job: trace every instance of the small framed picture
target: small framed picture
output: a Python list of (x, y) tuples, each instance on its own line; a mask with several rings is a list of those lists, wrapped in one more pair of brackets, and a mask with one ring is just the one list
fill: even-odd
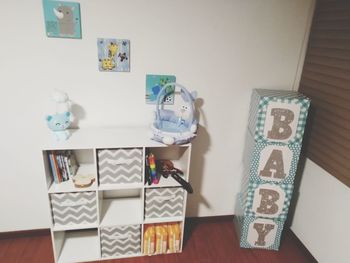
[(80, 8), (80, 4), (75, 2), (53, 1), (43, 1), (44, 14), (46, 33), (48, 37), (66, 38), (70, 38), (81, 39), (81, 27)]
[[(146, 75), (146, 103), (149, 104), (156, 104), (157, 97), (160, 91), (166, 84), (176, 82), (176, 77), (172, 75)], [(165, 93), (170, 93), (170, 95), (166, 96), (165, 97), (163, 101), (164, 104), (174, 104), (174, 86), (170, 86), (168, 91)]]
[(130, 72), (130, 56), (129, 58), (130, 50), (130, 41), (123, 39), (117, 39), (97, 38), (98, 54), (98, 65), (99, 71), (108, 72)]

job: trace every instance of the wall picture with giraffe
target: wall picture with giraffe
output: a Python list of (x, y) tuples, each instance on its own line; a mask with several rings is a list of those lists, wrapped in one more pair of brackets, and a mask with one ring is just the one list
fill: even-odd
[(99, 64), (98, 65), (99, 71), (108, 72), (130, 72), (130, 57), (129, 59), (130, 42), (129, 40), (121, 39), (115, 39), (97, 38), (98, 56), (98, 60)]

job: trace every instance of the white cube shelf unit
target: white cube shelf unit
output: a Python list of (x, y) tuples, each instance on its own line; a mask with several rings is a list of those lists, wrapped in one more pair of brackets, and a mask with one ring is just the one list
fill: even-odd
[[(51, 232), (55, 262), (78, 262), (141, 256), (146, 254), (142, 251), (145, 226), (150, 224), (179, 222), (181, 227), (180, 253), (182, 250), (187, 194), (182, 188), (180, 184), (171, 177), (166, 178), (162, 177), (158, 184), (148, 185), (145, 181), (145, 154), (147, 149), (153, 153), (157, 159), (170, 159), (176, 168), (181, 169), (184, 173), (183, 178), (188, 182), (191, 153), (191, 144), (167, 146), (149, 139), (147, 128), (91, 128), (74, 130), (70, 139), (63, 142), (57, 142), (50, 136), (43, 142), (42, 151), (44, 171), (45, 175), (52, 222)], [(93, 184), (85, 188), (76, 188), (71, 179), (61, 183), (55, 183), (51, 171), (49, 153), (64, 150), (72, 150), (79, 164), (78, 174), (89, 174), (94, 176), (95, 180)], [(163, 205), (145, 203), (151, 194), (165, 195), (170, 193), (177, 199), (159, 198), (169, 204)], [(148, 213), (155, 207), (155, 213)], [(170, 204), (175, 208), (169, 210)]]

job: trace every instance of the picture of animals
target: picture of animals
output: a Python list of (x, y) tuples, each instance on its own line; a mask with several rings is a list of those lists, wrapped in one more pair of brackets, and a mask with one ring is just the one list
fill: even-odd
[(108, 72), (130, 72), (130, 67), (129, 48), (130, 44), (129, 40), (108, 39), (102, 38), (97, 39), (98, 52), (98, 56), (99, 66), (98, 64), (99, 71)]
[(81, 30), (80, 7), (80, 3), (58, 1), (54, 1), (44, 0), (43, 3), (45, 24), (46, 30), (46, 34), (48, 37), (71, 38), (81, 38)]
[[(165, 84), (169, 83), (176, 82), (176, 77), (172, 75), (146, 75), (146, 103), (149, 104), (156, 104), (156, 101), (158, 94)], [(169, 89), (166, 93), (171, 93), (171, 95), (165, 97), (163, 103), (166, 104), (174, 104), (174, 87), (169, 87)]]

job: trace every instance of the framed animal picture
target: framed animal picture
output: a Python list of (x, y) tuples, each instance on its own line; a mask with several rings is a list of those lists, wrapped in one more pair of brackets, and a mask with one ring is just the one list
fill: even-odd
[(43, 0), (44, 17), (45, 21), (46, 35), (49, 37), (70, 38), (81, 39), (81, 29), (80, 8), (80, 4), (73, 2), (55, 1)]
[[(149, 104), (156, 104), (157, 97), (160, 91), (166, 84), (176, 82), (176, 77), (172, 75), (146, 75), (146, 103)], [(166, 92), (170, 94), (171, 95), (165, 96), (163, 103), (166, 104), (174, 104), (174, 87), (169, 87), (169, 91)]]
[(98, 54), (98, 65), (99, 71), (106, 72), (130, 72), (130, 60), (129, 56), (130, 52), (130, 41), (123, 39), (117, 39), (97, 38)]

